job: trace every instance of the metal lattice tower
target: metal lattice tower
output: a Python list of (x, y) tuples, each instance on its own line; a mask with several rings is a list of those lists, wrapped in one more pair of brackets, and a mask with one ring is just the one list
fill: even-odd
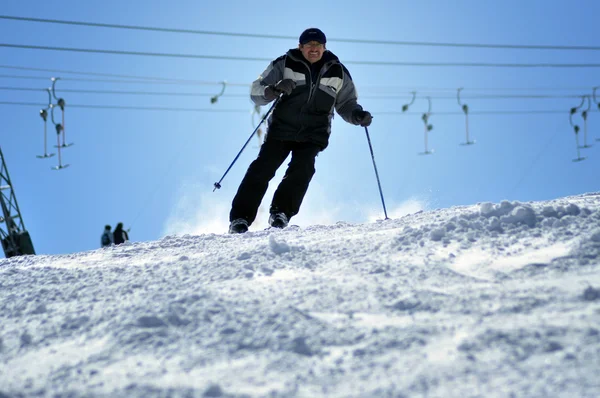
[(20, 255), (35, 254), (32, 242), (28, 232), (25, 229), (21, 214), (17, 203), (1, 148), (0, 149), (0, 158), (1, 162), (0, 177), (0, 204), (2, 211), (0, 218), (0, 236), (4, 253), (7, 258)]

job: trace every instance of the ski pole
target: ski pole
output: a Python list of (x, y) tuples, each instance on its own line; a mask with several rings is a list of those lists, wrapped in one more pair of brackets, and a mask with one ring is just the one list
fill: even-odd
[(365, 130), (371, 155), (374, 167), (376, 177), (378, 185), (380, 195), (383, 207), (385, 218), (386, 220), (389, 219), (387, 213), (381, 186), (379, 177), (376, 165), (373, 151), (368, 131), (368, 129), (365, 125)]
[(241, 154), (252, 138), (256, 133), (262, 124), (267, 118), (273, 110), (278, 103), (281, 97), (278, 97), (273, 104), (266, 114), (262, 118), (257, 126), (243, 146), (232, 162), (227, 169), (219, 181), (214, 183), (214, 187), (213, 192), (217, 189), (221, 189), (221, 183)]

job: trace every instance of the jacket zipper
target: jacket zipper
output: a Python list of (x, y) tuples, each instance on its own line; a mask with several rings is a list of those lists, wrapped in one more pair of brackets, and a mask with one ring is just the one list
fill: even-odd
[(312, 77), (312, 73), (309, 67), (309, 73), (311, 80), (311, 87), (309, 92), (309, 96), (307, 102), (307, 104), (309, 104), (312, 97), (312, 95), (319, 81), (319, 77), (323, 75), (332, 65), (331, 63), (327, 63), (320, 69), (317, 78), (317, 83), (313, 83)]
[[(310, 82), (309, 96), (304, 106), (309, 106), (314, 91), (317, 84), (313, 83), (311, 67), (304, 62), (303, 63), (308, 70), (309, 74)], [(317, 81), (319, 80), (319, 76), (323, 75), (333, 64), (333, 62), (327, 62), (319, 71), (317, 77)], [(301, 128), (297, 131), (296, 136), (297, 138), (301, 132), (306, 127), (301, 122)], [(302, 114), (304, 111), (302, 108), (301, 111), (298, 115), (300, 119)]]

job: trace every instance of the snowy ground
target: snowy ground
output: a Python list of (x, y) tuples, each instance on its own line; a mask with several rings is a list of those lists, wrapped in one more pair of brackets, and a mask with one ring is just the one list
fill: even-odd
[(0, 260), (0, 397), (414, 397), (600, 397), (600, 192), (545, 202), (484, 204), (424, 212), (370, 224), (345, 224), (253, 232), (242, 235), (169, 236), (159, 241), (130, 244), (69, 255), (20, 257)]

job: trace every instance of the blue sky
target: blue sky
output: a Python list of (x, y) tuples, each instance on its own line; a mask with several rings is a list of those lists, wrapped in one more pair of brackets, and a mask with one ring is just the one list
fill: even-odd
[[(577, 155), (575, 136), (569, 121), (569, 110), (599, 85), (598, 68), (534, 68), (498, 67), (365, 65), (358, 62), (559, 63), (599, 64), (600, 51), (585, 51), (418, 46), (345, 42), (340, 39), (493, 44), (597, 46), (596, 16), (600, 8), (596, 2), (582, 1), (575, 4), (554, 1), (506, 2), (457, 1), (331, 2), (311, 5), (291, 3), (276, 7), (238, 1), (204, 2), (191, 1), (61, 2), (24, 1), (3, 3), (1, 15), (85, 22), (296, 37), (307, 27), (318, 26), (328, 35), (328, 48), (347, 64), (358, 90), (360, 103), (375, 116), (369, 130), (388, 211), (392, 215), (421, 208), (431, 209), (484, 202), (544, 200), (599, 190), (600, 126), (596, 103), (588, 117), (588, 143), (596, 145), (579, 151), (586, 161), (571, 162)], [(259, 150), (255, 138), (222, 182), (222, 189), (212, 193), (213, 183), (221, 177), (254, 128), (248, 85), (263, 71), (269, 62), (101, 54), (0, 47), (0, 102), (30, 103), (34, 105), (0, 105), (0, 142), (24, 221), (38, 254), (70, 253), (98, 248), (103, 225), (123, 222), (134, 241), (154, 240), (171, 233), (225, 232), (230, 202), (247, 167)], [(206, 35), (103, 28), (0, 19), (0, 42), (6, 44), (273, 59), (297, 45), (296, 39)], [(301, 225), (339, 221), (362, 222), (384, 217), (364, 129), (346, 124), (338, 116), (334, 121), (330, 147), (318, 156), (317, 171), (300, 214), (292, 222)], [(58, 158), (36, 159), (43, 151), (43, 122), (37, 113), (48, 101), (44, 89), (51, 85), (50, 77), (60, 77), (55, 93), (66, 100), (66, 138), (75, 145), (62, 151), (63, 162), (71, 166), (58, 172), (51, 170)], [(18, 67), (189, 80), (208, 84), (113, 83), (117, 78), (59, 72), (11, 69)], [(70, 90), (202, 93), (206, 96), (100, 94), (65, 91)], [(476, 145), (460, 146), (465, 139), (465, 119), (456, 100), (457, 88), (470, 108), (469, 128)], [(428, 109), (427, 95), (432, 97), (431, 131), (428, 138), (433, 155), (424, 156), (424, 127), (420, 115)], [(203, 111), (131, 110), (126, 106), (198, 109)], [(217, 104), (210, 104), (210, 95), (220, 92), (222, 80), (229, 83)], [(402, 105), (410, 101), (413, 90), (418, 96), (406, 115), (401, 112)], [(583, 145), (583, 121), (579, 113), (573, 118), (581, 127), (579, 142)], [(491, 111), (519, 111), (523, 114), (476, 114)], [(53, 144), (57, 136), (49, 123), (48, 141)], [(75, 105), (114, 106), (118, 109), (84, 108)], [(475, 98), (485, 95), (505, 95), (513, 98)], [(264, 214), (254, 227), (259, 228), (267, 222)], [(267, 193), (261, 211), (265, 211), (271, 198)], [(533, 113), (555, 109), (563, 113)], [(516, 94), (543, 98), (514, 98)], [(15, 88), (34, 88), (40, 91), (22, 91)], [(284, 167), (271, 184), (276, 186)]]

